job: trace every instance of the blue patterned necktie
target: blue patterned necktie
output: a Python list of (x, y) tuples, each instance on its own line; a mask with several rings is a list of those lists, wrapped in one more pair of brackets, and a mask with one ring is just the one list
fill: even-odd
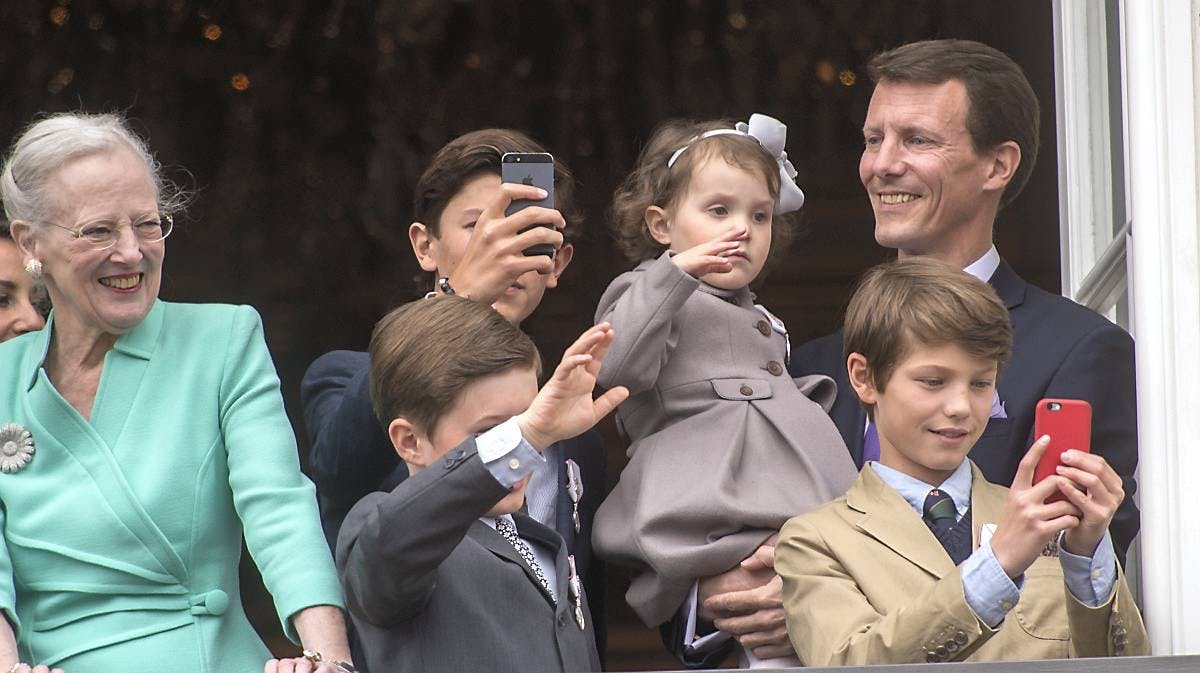
[(529, 567), (547, 594), (556, 605), (557, 603), (546, 579), (528, 544), (520, 538), (514, 525), (506, 518), (499, 516), (496, 520), (496, 530), (514, 548)]
[(971, 553), (972, 539), (970, 510), (958, 521), (957, 510), (952, 497), (939, 489), (932, 489), (926, 497), (924, 505), (924, 520), (956, 565), (962, 563)]

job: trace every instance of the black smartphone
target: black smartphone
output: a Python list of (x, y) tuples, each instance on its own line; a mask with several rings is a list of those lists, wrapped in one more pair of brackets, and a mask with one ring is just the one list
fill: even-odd
[[(546, 198), (539, 200), (513, 200), (504, 213), (507, 216), (531, 206), (554, 208), (554, 159), (550, 153), (509, 153), (502, 154), (502, 168), (501, 172), (502, 182), (531, 185), (541, 188), (547, 193)], [(552, 245), (544, 244), (531, 246), (523, 251), (526, 256), (540, 255), (555, 256), (555, 250)], [(522, 229), (519, 234), (529, 229)]]

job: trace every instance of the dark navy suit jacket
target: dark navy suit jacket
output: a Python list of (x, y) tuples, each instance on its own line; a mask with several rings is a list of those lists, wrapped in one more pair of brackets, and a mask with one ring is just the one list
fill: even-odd
[[(321, 356), (310, 365), (302, 381), (301, 392), (305, 421), (311, 445), (310, 473), (316, 485), (323, 527), (331, 548), (335, 548), (339, 529), (350, 509), (363, 497), (375, 491), (390, 491), (408, 476), (407, 468), (394, 450), (381, 422), (375, 416), (370, 398), (368, 353), (355, 351), (333, 351)], [(606, 451), (599, 433), (591, 431), (556, 444), (556, 452), (563, 460), (572, 459), (579, 465), (585, 491), (580, 504), (581, 528), (577, 535), (572, 520), (572, 504), (566, 489), (566, 469), (559, 469), (560, 484), (556, 508), (556, 530), (564, 538), (569, 553), (574, 554), (578, 571), (584, 579), (596, 628), (599, 653), (604, 653), (604, 574), (602, 564), (592, 559), (591, 534), (594, 515), (605, 494)]]
[[(1109, 527), (1121, 562), (1140, 526), (1139, 513), (1132, 499), (1137, 486), (1133, 477), (1138, 459), (1133, 340), (1124, 330), (1092, 311), (1058, 295), (1050, 294), (1022, 280), (1003, 259), (989, 281), (1008, 308), (1015, 336), (1012, 359), (1001, 371), (996, 387), (1008, 418), (992, 418), (969, 455), (990, 482), (1010, 486), (1019, 462), (1031, 445), (1035, 404), (1042, 398), (1086, 399), (1093, 407), (1092, 451), (1104, 457), (1122, 478), (1126, 497)], [(838, 383), (838, 396), (830, 413), (857, 464), (861, 464), (866, 415), (849, 381), (843, 354), (842, 329), (805, 344), (794, 353), (791, 364), (793, 375), (826, 374)]]

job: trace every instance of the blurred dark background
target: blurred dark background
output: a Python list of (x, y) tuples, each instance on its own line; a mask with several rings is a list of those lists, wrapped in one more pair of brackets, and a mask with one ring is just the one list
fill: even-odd
[[(168, 0), (0, 0), (0, 137), (6, 145), (40, 112), (124, 110), (177, 182), (196, 190), (194, 204), (169, 242), (162, 297), (173, 300), (247, 303), (260, 310), (303, 453), (307, 450), (297, 392), (304, 369), (317, 355), (334, 348), (364, 349), (374, 322), (392, 307), (420, 295), (406, 234), (414, 182), (435, 149), (466, 130), (502, 125), (528, 131), (575, 171), (586, 222), (573, 264), (526, 326), (550, 361), (590, 322), (595, 304), (611, 278), (631, 266), (612, 248), (605, 221), (610, 195), (655, 125), (674, 116), (744, 118), (759, 110), (789, 125), (788, 150), (808, 199), (803, 212), (804, 235), (759, 287), (759, 299), (787, 322), (795, 344), (835, 329), (854, 277), (889, 255), (873, 243), (871, 210), (857, 178), (862, 122), (871, 90), (862, 67), (873, 52), (932, 36), (978, 39), (1009, 53), (1026, 71), (1042, 103), (1042, 146), (1037, 169), (1022, 196), (1001, 217), (996, 236), (1001, 253), (1030, 281), (1057, 293), (1059, 286), (1051, 4), (1042, 0), (866, 0), (575, 2), (543, 0), (270, 0), (253, 2)], [(610, 568), (608, 663), (615, 670), (674, 667), (654, 633), (638, 624), (622, 603), (624, 575)], [(296, 654), (280, 636), (267, 598), (248, 569), (247, 600), (264, 635), (280, 653)], [(609, 426), (611, 480), (622, 466), (623, 448)]]

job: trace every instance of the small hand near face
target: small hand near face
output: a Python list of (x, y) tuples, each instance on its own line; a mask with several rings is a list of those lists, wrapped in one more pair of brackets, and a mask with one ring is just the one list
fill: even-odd
[(545, 197), (545, 192), (539, 188), (528, 185), (505, 183), (500, 186), (500, 193), (479, 216), (463, 256), (450, 275), (450, 282), (456, 293), (484, 303), (492, 304), (524, 273), (534, 270), (542, 274), (552, 273), (554, 266), (554, 259), (545, 255), (523, 255), (524, 250), (535, 245), (548, 244), (558, 250), (563, 244), (562, 230), (566, 224), (559, 210), (538, 207), (528, 207), (506, 217), (505, 210), (513, 200), (538, 200)]
[(527, 410), (516, 417), (524, 438), (536, 449), (540, 451), (557, 441), (578, 435), (590, 428), (628, 397), (628, 390), (622, 386), (614, 387), (593, 401), (592, 392), (606, 352), (613, 338), (613, 332), (609, 323), (601, 323), (588, 329), (568, 348), (550, 380), (544, 385)]
[(1032, 478), (1039, 460), (1049, 444), (1049, 436), (1044, 436), (1035, 442), (1020, 463), (995, 532), (991, 539), (991, 548), (998, 562), (1010, 578), (1018, 578), (1036, 560), (1047, 543), (1063, 530), (1071, 531), (1080, 525), (1082, 512), (1072, 500), (1045, 503), (1046, 499), (1057, 490), (1065, 492), (1076, 490), (1066, 477), (1052, 475), (1037, 484), (1032, 484)]
[(1066, 531), (1063, 544), (1067, 551), (1078, 556), (1091, 557), (1105, 534), (1117, 509), (1125, 498), (1121, 479), (1101, 456), (1070, 449), (1062, 454), (1062, 464), (1057, 469), (1057, 473), (1071, 482), (1060, 486), (1059, 490), (1082, 514), (1082, 519), (1077, 527)]
[(711, 273), (727, 273), (734, 269), (727, 255), (739, 248), (741, 239), (745, 237), (747, 231), (741, 226), (735, 226), (714, 239), (678, 253), (671, 257), (672, 262), (686, 273), (698, 279)]

